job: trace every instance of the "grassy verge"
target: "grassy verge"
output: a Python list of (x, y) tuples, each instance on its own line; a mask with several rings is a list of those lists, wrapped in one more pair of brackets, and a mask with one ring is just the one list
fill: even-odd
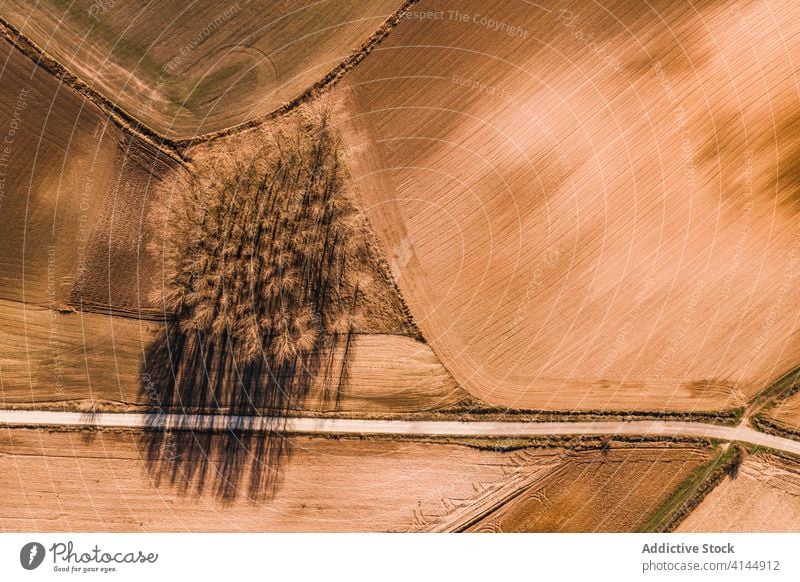
[(708, 462), (695, 469), (673, 492), (669, 497), (648, 519), (640, 528), (639, 532), (666, 532), (671, 531), (695, 508), (711, 490), (727, 476), (735, 477), (738, 467), (741, 463), (745, 453), (744, 449), (734, 442), (727, 448), (720, 447), (718, 453)]
[[(287, 435), (291, 438), (301, 437), (310, 439), (370, 441), (381, 440), (399, 442), (409, 442), (445, 445), (457, 445), (499, 453), (504, 453), (529, 448), (561, 448), (577, 452), (595, 450), (604, 452), (613, 448), (650, 447), (661, 447), (673, 449), (677, 447), (692, 448), (718, 447), (720, 443), (712, 439), (685, 437), (602, 435), (546, 435), (534, 437), (471, 437), (467, 436), (395, 434), (306, 433), (298, 432)], [(78, 426), (44, 426), (33, 424), (20, 424), (18, 425), (0, 425), (5, 431), (18, 430), (37, 430), (47, 433), (99, 433), (108, 434), (141, 435), (152, 432), (153, 429), (138, 427), (107, 427), (90, 425)], [(209, 431), (193, 431), (197, 434), (204, 434)], [(779, 451), (773, 454), (787, 455)]]
[[(648, 420), (698, 422), (735, 427), (740, 417), (741, 409), (716, 413), (707, 413), (608, 411), (550, 411), (520, 410), (486, 406), (479, 411), (466, 411), (457, 407), (415, 412), (382, 412), (378, 411), (360, 412), (306, 410), (299, 407), (286, 411), (286, 417), (336, 418), (366, 420), (447, 421), (475, 422), (480, 421), (535, 422), (639, 421)], [(62, 401), (5, 403), (4, 408), (14, 410), (50, 410), (72, 412), (82, 412), (89, 410), (96, 412), (142, 412), (148, 410), (149, 402), (119, 402), (104, 400), (75, 399)], [(222, 407), (191, 408), (187, 406), (164, 407), (164, 411), (176, 413), (232, 413)], [(785, 432), (764, 429), (758, 424), (760, 430), (787, 437)], [(791, 438), (800, 439), (799, 433)]]
[(789, 371), (767, 388), (755, 396), (750, 406), (751, 411), (758, 413), (763, 413), (773, 408), (793, 395), (800, 390), (800, 367), (796, 367)]
[(414, 413), (398, 414), (393, 417), (408, 420), (447, 420), (476, 421), (542, 422), (587, 421), (645, 421), (649, 420), (666, 421), (701, 422), (727, 426), (734, 426), (738, 425), (745, 411), (744, 407), (720, 411), (702, 411), (692, 412), (670, 411), (620, 410), (582, 410), (578, 411), (556, 410), (514, 409), (489, 405), (469, 396), (458, 404), (441, 409)]
[(761, 413), (751, 418), (751, 424), (760, 431), (772, 435), (794, 440), (800, 440), (800, 430), (792, 429), (769, 417), (765, 413)]

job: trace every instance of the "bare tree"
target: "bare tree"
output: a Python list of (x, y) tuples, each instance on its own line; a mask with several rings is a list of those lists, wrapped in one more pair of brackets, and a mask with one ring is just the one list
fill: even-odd
[[(299, 404), (315, 381), (332, 388), (337, 401), (345, 384), (359, 294), (369, 282), (357, 265), (369, 256), (362, 240), (348, 235), (361, 219), (345, 190), (345, 175), (340, 156), (340, 145), (324, 114), (303, 120), (290, 130), (278, 133), (245, 162), (235, 156), (211, 158), (196, 167), (181, 189), (179, 211), (172, 216), (169, 261), (174, 267), (174, 276), (164, 298), (165, 310), (173, 314), (164, 342), (152, 353), (149, 365), (163, 368), (147, 377), (159, 378), (157, 409), (227, 413), (238, 420), (229, 433), (237, 446), (254, 435), (241, 420), (254, 415), (283, 416)], [(262, 442), (249, 443), (272, 461), (287, 445), (278, 429)], [(338, 370), (331, 364), (338, 349), (343, 355)], [(241, 462), (229, 459), (229, 470), (241, 471)], [(162, 450), (156, 431), (150, 450)], [(195, 466), (179, 469), (194, 477), (198, 470)], [(230, 497), (230, 478), (219, 492)], [(260, 488), (261, 478), (253, 478), (251, 488)], [(236, 446), (224, 446), (227, 455)]]

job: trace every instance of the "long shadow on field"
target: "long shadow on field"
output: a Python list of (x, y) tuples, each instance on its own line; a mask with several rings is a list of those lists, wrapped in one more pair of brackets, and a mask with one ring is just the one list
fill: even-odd
[(312, 386), (327, 399), (338, 399), (346, 382), (361, 278), (357, 265), (365, 260), (367, 249), (348, 236), (355, 211), (344, 194), (338, 142), (324, 118), (300, 125), (289, 135), (281, 135), (243, 163), (195, 168), (200, 177), (187, 184), (180, 208), (186, 209), (174, 219), (171, 263), (176, 271), (164, 301), (165, 327), (146, 352), (139, 399), (149, 405), (149, 419), (144, 441), (149, 470), (156, 483), (168, 483), (199, 495), (210, 489), (225, 501), (244, 493), (256, 501), (270, 498), (278, 484), (282, 466), (292, 451), (284, 429), (287, 412), (298, 409)]
[[(141, 400), (149, 403), (148, 426), (144, 433), (143, 442), (149, 472), (156, 485), (170, 485), (185, 493), (201, 495), (209, 491), (226, 502), (245, 495), (254, 501), (266, 501), (273, 496), (280, 484), (281, 469), (291, 456), (291, 441), (285, 432), (286, 412), (297, 408), (312, 385), (320, 380), (324, 385), (323, 392), (332, 404), (346, 383), (350, 334), (326, 338), (308, 354), (271, 369), (263, 360), (238, 366), (228, 351), (198, 333), (186, 338), (175, 323), (168, 323), (166, 334), (149, 347), (140, 388)], [(344, 355), (334, 359), (331, 355), (337, 352)]]

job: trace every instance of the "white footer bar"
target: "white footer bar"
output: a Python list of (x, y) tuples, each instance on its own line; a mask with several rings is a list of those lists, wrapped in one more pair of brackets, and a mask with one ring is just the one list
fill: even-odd
[(174, 580), (296, 580), (365, 582), (439, 580), (445, 581), (530, 580), (614, 580), (800, 580), (799, 534), (393, 534), (44, 534), (0, 534), (0, 580)]

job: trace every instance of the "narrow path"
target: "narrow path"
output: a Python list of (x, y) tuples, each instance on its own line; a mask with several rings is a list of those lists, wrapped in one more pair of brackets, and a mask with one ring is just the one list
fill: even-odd
[[(215, 415), (191, 415), (165, 414), (159, 418), (158, 428), (177, 430), (203, 430), (222, 431), (230, 429), (245, 429), (257, 431), (284, 430), (289, 433), (441, 436), (464, 437), (525, 437), (563, 435), (609, 435), (714, 438), (729, 441), (738, 441), (800, 455), (800, 442), (760, 432), (746, 426), (723, 426), (696, 422), (656, 421), (538, 422), (493, 421), (489, 422), (378, 420), (319, 418), (231, 417)], [(135, 413), (101, 413), (90, 415), (74, 412), (3, 410), (0, 414), (0, 426), (143, 428), (154, 426), (153, 415)]]

